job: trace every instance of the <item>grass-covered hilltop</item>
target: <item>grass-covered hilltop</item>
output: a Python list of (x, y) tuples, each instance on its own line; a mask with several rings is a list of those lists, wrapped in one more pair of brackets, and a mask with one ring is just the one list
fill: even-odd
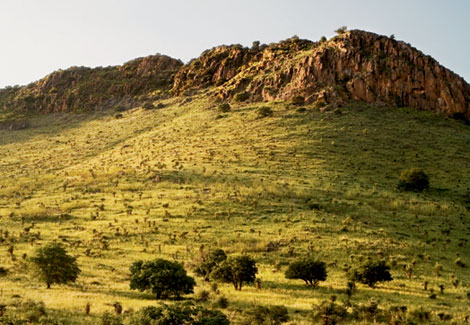
[(121, 66), (93, 69), (76, 67), (57, 72), (27, 86), (0, 89), (0, 324), (447, 324), (465, 324), (470, 317), (470, 127), (470, 87), (463, 79), (404, 42), (370, 33), (340, 29), (336, 38), (314, 42), (292, 38), (272, 45), (218, 46), (186, 64), (162, 55), (136, 59)]

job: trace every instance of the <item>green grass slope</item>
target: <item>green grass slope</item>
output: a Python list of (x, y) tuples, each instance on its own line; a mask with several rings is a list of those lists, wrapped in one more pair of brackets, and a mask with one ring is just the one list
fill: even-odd
[[(0, 130), (0, 265), (8, 270), (7, 276), (0, 277), (0, 303), (6, 305), (7, 313), (20, 313), (30, 301), (43, 301), (50, 315), (58, 315), (78, 324), (99, 323), (100, 313), (113, 310), (112, 304), (118, 300), (127, 311), (158, 303), (151, 295), (129, 290), (129, 267), (135, 260), (161, 257), (182, 262), (188, 270), (201, 251), (221, 247), (230, 255), (247, 253), (258, 262), (261, 290), (249, 285), (237, 293), (231, 285), (219, 284), (219, 293), (212, 293), (208, 306), (220, 295), (228, 298), (229, 306), (224, 311), (234, 323), (241, 321), (243, 310), (254, 304), (287, 306), (293, 324), (311, 324), (312, 306), (335, 295), (338, 301), (346, 300), (346, 269), (370, 258), (383, 258), (392, 266), (393, 281), (373, 289), (360, 285), (350, 301), (354, 304), (368, 304), (372, 298), (382, 308), (406, 305), (410, 311), (422, 307), (432, 313), (433, 321), (439, 322), (439, 313), (450, 314), (453, 320), (460, 321), (469, 313), (470, 266), (470, 195), (470, 128), (455, 120), (403, 108), (379, 107), (353, 103), (334, 112), (322, 113), (312, 107), (303, 111), (282, 102), (232, 105), (231, 112), (221, 113), (200, 93), (190, 102), (175, 97), (166, 101), (166, 108), (157, 110), (132, 109), (123, 113), (122, 119), (105, 112), (87, 115), (57, 114), (30, 118), (30, 128), (18, 131)], [(75, 284), (48, 289), (34, 277), (28, 259), (37, 247), (52, 240), (62, 242), (70, 253), (78, 258), (82, 273)], [(305, 287), (301, 281), (284, 279), (284, 272), (290, 260), (311, 254), (327, 262), (328, 278), (316, 291)], [(400, 171), (412, 167), (422, 168), (430, 175), (431, 188), (423, 193), (400, 192), (396, 188)], [(258, 118), (257, 109), (269, 105), (275, 114), (264, 118)], [(210, 284), (197, 277), (197, 290), (210, 290)], [(414, 265), (410, 279), (405, 272), (405, 265)], [(437, 277), (434, 271), (437, 262), (444, 270)], [(91, 302), (91, 314), (86, 316), (83, 309)], [(455, 262), (458, 256), (467, 267), (458, 266)], [(429, 281), (428, 291), (423, 290), (424, 281)], [(6, 253), (12, 245), (14, 257)], [(429, 299), (431, 288), (437, 299)], [(439, 285), (445, 285), (444, 293), (440, 293)], [(451, 284), (459, 279), (457, 288)]]

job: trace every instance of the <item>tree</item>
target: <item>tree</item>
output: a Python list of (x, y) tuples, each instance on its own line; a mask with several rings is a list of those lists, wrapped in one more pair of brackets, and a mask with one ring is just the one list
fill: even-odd
[(163, 259), (154, 259), (156, 260), (144, 262), (140, 260), (133, 263), (130, 269), (131, 274), (130, 287), (132, 289), (136, 289), (140, 291), (150, 290), (155, 294), (157, 299), (165, 298), (172, 296), (179, 298), (181, 294), (186, 294), (193, 293), (193, 289), (195, 285), (195, 280), (186, 274), (186, 271), (180, 263), (168, 261)]
[(217, 249), (212, 251), (207, 255), (202, 257), (200, 263), (197, 264), (194, 271), (197, 275), (203, 277), (205, 281), (209, 281), (211, 272), (221, 263), (225, 261), (227, 257), (223, 249)]
[(285, 273), (285, 277), (288, 279), (300, 279), (304, 281), (309, 286), (316, 288), (319, 281), (325, 281), (327, 277), (326, 265), (325, 262), (317, 260), (313, 258), (303, 258), (305, 259), (300, 259), (291, 263)]
[(393, 279), (390, 273), (390, 267), (383, 261), (369, 261), (361, 266), (350, 274), (350, 280), (365, 284), (373, 288), (376, 284), (378, 282), (392, 281)]
[(75, 282), (81, 271), (78, 266), (75, 257), (68, 255), (65, 249), (59, 243), (51, 243), (37, 249), (34, 256), (31, 257), (31, 261), (37, 268), (40, 277), (44, 282), (45, 280), (48, 290), (52, 284), (56, 283), (59, 284), (65, 284), (69, 282)]
[(255, 260), (247, 255), (231, 258), (230, 258), (225, 261), (218, 266), (212, 271), (211, 276), (214, 280), (219, 281), (225, 282), (233, 284), (236, 290), (242, 290), (243, 283), (253, 283), (256, 277), (257, 269)]

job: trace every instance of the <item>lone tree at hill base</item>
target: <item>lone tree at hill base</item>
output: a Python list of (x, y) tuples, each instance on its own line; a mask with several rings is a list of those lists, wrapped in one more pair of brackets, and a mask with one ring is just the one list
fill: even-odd
[(81, 271), (78, 266), (75, 257), (68, 255), (65, 249), (59, 243), (51, 243), (36, 250), (35, 255), (30, 259), (37, 269), (41, 279), (46, 282), (47, 288), (50, 289), (51, 284), (65, 284), (69, 282), (75, 282)]

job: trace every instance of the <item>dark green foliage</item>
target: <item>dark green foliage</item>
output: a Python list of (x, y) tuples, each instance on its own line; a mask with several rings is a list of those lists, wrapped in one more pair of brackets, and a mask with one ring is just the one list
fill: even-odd
[(36, 250), (35, 255), (30, 259), (37, 269), (40, 277), (46, 284), (48, 289), (50, 288), (51, 284), (57, 283), (58, 284), (65, 284), (69, 282), (75, 282), (81, 271), (78, 266), (75, 257), (68, 255), (65, 249), (60, 244), (54, 243), (50, 243)]
[(374, 287), (377, 282), (393, 281), (392, 277), (390, 273), (390, 268), (385, 261), (369, 261), (357, 269), (353, 270), (350, 274), (350, 280), (353, 281), (368, 285), (370, 287)]
[(219, 105), (218, 108), (220, 111), (225, 113), (230, 111), (231, 108), (229, 104), (227, 103), (223, 103)]
[(264, 107), (260, 107), (257, 111), (259, 119), (260, 118), (269, 117), (267, 116), (272, 116), (273, 112), (270, 107), (266, 106), (262, 106)]
[(6, 276), (8, 274), (8, 270), (6, 268), (2, 267), (0, 267), (0, 277)]
[(215, 267), (227, 259), (225, 252), (221, 249), (216, 249), (208, 254), (207, 256), (202, 256), (200, 262), (195, 266), (194, 272), (199, 276), (203, 277), (205, 281), (209, 281), (211, 272), (213, 271)]
[(178, 303), (170, 306), (164, 305), (157, 307), (151, 306), (143, 308), (132, 316), (129, 323), (131, 325), (177, 325), (181, 324), (202, 325), (228, 325), (230, 324), (226, 316), (218, 310), (209, 310), (191, 303)]
[(120, 316), (115, 315), (110, 312), (106, 312), (101, 315), (100, 322), (101, 325), (123, 325), (122, 320)]
[(229, 302), (227, 298), (223, 296), (220, 296), (215, 300), (214, 305), (215, 308), (219, 308), (224, 309), (228, 307), (229, 303)]
[(163, 259), (154, 259), (156, 260), (146, 262), (140, 261), (134, 262), (130, 268), (131, 275), (130, 286), (131, 289), (136, 289), (140, 291), (150, 290), (155, 294), (157, 299), (166, 298), (172, 296), (179, 298), (181, 294), (186, 294), (193, 293), (193, 289), (195, 285), (194, 279), (186, 274), (186, 271), (180, 263), (168, 261)]
[(291, 263), (285, 273), (285, 277), (288, 279), (301, 279), (309, 286), (316, 288), (319, 281), (325, 281), (327, 277), (326, 265), (325, 262), (317, 260), (313, 258), (303, 258), (305, 259), (300, 259)]
[(238, 257), (230, 258), (225, 261), (218, 266), (212, 271), (211, 276), (214, 280), (233, 284), (236, 290), (241, 290), (244, 283), (253, 283), (256, 277), (257, 270), (256, 263), (253, 258), (244, 255)]
[(154, 102), (149, 101), (147, 102), (145, 102), (142, 107), (147, 110), (150, 110), (156, 108), (153, 103)]
[(122, 113), (118, 113), (113, 116), (117, 119), (119, 119), (123, 117), (123, 114)]
[(320, 39), (320, 42), (323, 43), (327, 41), (327, 38), (324, 36), (323, 35)]
[(346, 308), (343, 306), (335, 303), (335, 299), (328, 300), (324, 300), (321, 304), (313, 306), (313, 312), (312, 317), (315, 324), (332, 325), (338, 324), (348, 316)]
[(258, 305), (248, 309), (244, 313), (244, 319), (243, 324), (247, 324), (264, 325), (262, 324), (278, 325), (289, 321), (288, 309), (284, 306), (272, 306), (266, 307)]
[(243, 102), (247, 100), (250, 96), (248, 92), (241, 92), (234, 95), (234, 100), (238, 102)]
[(405, 170), (401, 172), (400, 179), (398, 184), (398, 188), (402, 190), (409, 191), (413, 191), (420, 192), (429, 187), (429, 178), (427, 174), (423, 171), (419, 169), (413, 168), (411, 169)]

